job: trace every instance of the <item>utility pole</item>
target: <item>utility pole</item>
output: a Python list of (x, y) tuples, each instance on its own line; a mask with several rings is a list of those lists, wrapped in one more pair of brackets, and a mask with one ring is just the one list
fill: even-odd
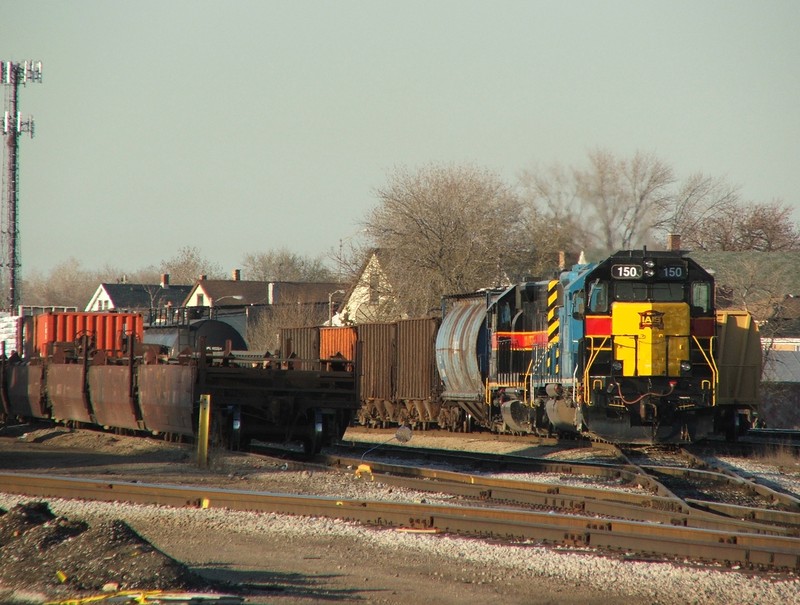
[(19, 87), (30, 82), (42, 82), (42, 62), (27, 61), (20, 63), (0, 60), (0, 80), (7, 90), (3, 120), (3, 135), (6, 139), (7, 154), (3, 188), (1, 225), (0, 234), (4, 240), (3, 252), (4, 256), (2, 265), (4, 286), (8, 288), (8, 293), (4, 308), (13, 314), (18, 305), (17, 272), (21, 265), (19, 252), (18, 189), (19, 165), (18, 153), (19, 139), (22, 133), (29, 133), (32, 139), (34, 132), (34, 123), (31, 115), (24, 121), (18, 108), (19, 98)]

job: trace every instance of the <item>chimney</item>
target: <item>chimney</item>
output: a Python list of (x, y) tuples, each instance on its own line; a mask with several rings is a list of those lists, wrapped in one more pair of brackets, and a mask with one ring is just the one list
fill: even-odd
[(240, 281), (240, 269), (234, 269), (232, 272), (232, 280), (235, 281)]
[(205, 281), (207, 277), (207, 275), (205, 274), (200, 274), (198, 279), (200, 280), (198, 281)]
[(681, 248), (681, 236), (678, 234), (668, 234), (667, 239), (667, 251), (679, 251)]
[(564, 271), (566, 267), (566, 259), (565, 250), (564, 252), (563, 250), (558, 252), (558, 268), (560, 271)]
[(167, 273), (163, 273), (165, 274), (161, 274), (161, 289), (165, 289), (169, 288), (169, 274)]

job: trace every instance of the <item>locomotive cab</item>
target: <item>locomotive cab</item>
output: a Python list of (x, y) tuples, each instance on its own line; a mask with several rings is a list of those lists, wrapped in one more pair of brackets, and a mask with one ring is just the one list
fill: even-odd
[(576, 267), (567, 286), (568, 294), (563, 314), (571, 327), (572, 344), (568, 347), (571, 375), (561, 374), (561, 383), (568, 387), (563, 398), (550, 397), (547, 402), (548, 414), (555, 427), (567, 430), (584, 430), (602, 439), (635, 443), (667, 442), (698, 439), (712, 431), (717, 371), (713, 353), (714, 324), (713, 277), (693, 261), (678, 252), (651, 252), (642, 250), (619, 252), (599, 264)]

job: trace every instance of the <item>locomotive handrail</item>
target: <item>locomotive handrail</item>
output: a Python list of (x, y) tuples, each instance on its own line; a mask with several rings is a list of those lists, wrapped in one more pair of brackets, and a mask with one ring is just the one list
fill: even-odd
[(713, 344), (716, 337), (708, 337), (708, 354), (700, 342), (697, 336), (693, 335), (692, 338), (703, 356), (712, 373), (712, 406), (716, 405), (717, 396), (718, 374), (718, 369), (713, 354)]
[(541, 372), (537, 374), (537, 370), (541, 371), (541, 365), (548, 357), (548, 355), (556, 345), (556, 342), (551, 342), (541, 351), (541, 355), (537, 358), (532, 360), (526, 373), (526, 384), (532, 376), (537, 376), (541, 377), (545, 376)]
[[(589, 349), (590, 357), (584, 369), (583, 384), (588, 386), (590, 378), (590, 370), (599, 354), (604, 351), (614, 351), (612, 346), (604, 347), (606, 341), (611, 340), (613, 345), (613, 339), (608, 336), (603, 336), (599, 346), (595, 348), (594, 341), (596, 337), (588, 336), (589, 342)], [(584, 386), (585, 395), (584, 396), (586, 405), (594, 405), (589, 390)]]

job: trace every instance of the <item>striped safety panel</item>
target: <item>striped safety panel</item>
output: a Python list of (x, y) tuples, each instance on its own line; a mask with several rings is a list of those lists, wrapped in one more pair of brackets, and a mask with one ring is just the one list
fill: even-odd
[(554, 354), (548, 355), (547, 360), (548, 373), (552, 375), (559, 375), (559, 356), (560, 352), (558, 346), (560, 330), (559, 320), (557, 311), (559, 298), (558, 294), (559, 280), (551, 280), (548, 284), (547, 307), (547, 323), (548, 345), (554, 349)]

